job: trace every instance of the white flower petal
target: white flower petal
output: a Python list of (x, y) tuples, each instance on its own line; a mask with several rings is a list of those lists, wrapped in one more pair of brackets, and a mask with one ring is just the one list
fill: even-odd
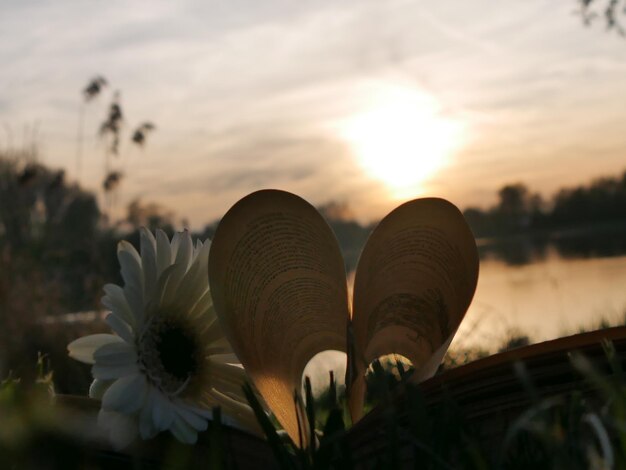
[(111, 343), (103, 345), (95, 351), (93, 356), (97, 364), (104, 365), (120, 365), (136, 363), (137, 361), (137, 354), (133, 345), (126, 342), (118, 342), (116, 343)]
[(152, 298), (156, 284), (157, 276), (156, 245), (156, 241), (151, 232), (144, 228), (140, 229), (140, 245), (142, 269), (144, 277), (144, 302), (148, 299)]
[(172, 238), (171, 243), (171, 247), (172, 261), (175, 260), (177, 255), (181, 240), (181, 236), (183, 232), (175, 232)]
[(138, 322), (126, 299), (123, 288), (114, 284), (105, 284), (104, 289), (105, 295), (102, 300), (102, 304), (106, 307), (111, 310), (111, 312), (119, 317), (133, 327), (136, 327)]
[(216, 362), (212, 361), (211, 364), (211, 386), (223, 393), (231, 396), (240, 397), (242, 394), (242, 385), (247, 381), (247, 376), (243, 368), (234, 365), (226, 364), (222, 364), (220, 368), (216, 367)]
[(240, 400), (243, 393), (242, 390), (242, 386), (245, 381), (232, 381), (219, 377), (214, 377), (211, 382), (211, 386), (218, 390), (222, 393), (229, 396), (234, 398)]
[(160, 310), (163, 305), (163, 301), (165, 297), (167, 287), (170, 281), (170, 278), (176, 267), (175, 265), (170, 265), (162, 272), (158, 279), (156, 288), (155, 290), (155, 294), (151, 300), (151, 309)]
[(155, 390), (152, 414), (153, 426), (160, 431), (164, 431), (170, 428), (175, 417), (174, 406), (170, 401), (159, 392)]
[(89, 397), (100, 400), (106, 391), (114, 382), (110, 380), (100, 380), (96, 379), (91, 383), (89, 390)]
[(146, 378), (141, 374), (131, 376), (123, 377), (114, 382), (105, 393), (102, 399), (102, 409), (106, 411), (115, 411), (128, 414), (138, 411), (143, 403), (147, 388)]
[(235, 353), (231, 352), (231, 353), (220, 354), (216, 355), (212, 355), (211, 358), (212, 360), (228, 364), (235, 365), (241, 365), (241, 362)]
[(192, 255), (192, 259), (195, 259), (198, 255), (203, 245), (202, 241), (199, 239), (197, 239), (193, 251)]
[(151, 387), (150, 386), (145, 397), (145, 400), (139, 415), (139, 430), (141, 437), (145, 440), (154, 437), (160, 431), (153, 425), (152, 415), (152, 411), (155, 403), (157, 390)]
[(181, 311), (190, 311), (196, 303), (209, 288), (208, 281), (208, 259), (210, 247), (210, 243), (207, 243), (202, 249), (185, 274), (183, 278), (177, 295), (181, 302), (179, 307)]
[(210, 322), (217, 321), (217, 317), (214, 311), (211, 310), (212, 304), (212, 298), (209, 290), (206, 290), (189, 311), (189, 316), (192, 317), (203, 316), (205, 322)]
[(189, 425), (197, 431), (204, 431), (208, 428), (208, 423), (207, 419), (196, 413), (193, 410), (183, 406), (177, 406), (175, 409), (176, 414), (181, 418), (185, 420)]
[(105, 322), (110, 326), (112, 330), (116, 333), (124, 340), (129, 343), (133, 343), (134, 339), (133, 331), (129, 325), (114, 314), (110, 314), (105, 317)]
[(124, 341), (120, 338), (110, 334), (95, 334), (79, 338), (70, 343), (67, 347), (69, 356), (79, 361), (89, 364), (94, 364), (95, 360), (93, 356), (95, 351), (102, 346), (106, 344)]
[(116, 379), (130, 375), (134, 375), (140, 372), (137, 363), (119, 364), (112, 365), (104, 364), (99, 364), (97, 363), (92, 366), (92, 374), (94, 378), (102, 380), (109, 380)]
[(178, 291), (186, 271), (185, 265), (181, 263), (174, 263), (171, 270), (168, 281), (162, 293), (161, 304), (167, 311), (177, 311), (176, 306), (181, 303), (181, 299), (178, 295)]
[(168, 267), (172, 264), (172, 258), (173, 258), (171, 250), (170, 243), (164, 231), (157, 229), (156, 233), (157, 247), (157, 278), (160, 277), (162, 272)]
[(173, 435), (181, 442), (185, 444), (194, 445), (197, 441), (197, 433), (195, 429), (189, 425), (186, 421), (179, 417), (177, 417), (174, 421), (170, 430)]
[(143, 293), (143, 274), (141, 264), (141, 259), (133, 246), (129, 243), (125, 241), (121, 241), (118, 245), (118, 258), (121, 268), (121, 273), (125, 283), (124, 287), (124, 291), (128, 304), (133, 311), (136, 317), (140, 320), (138, 324), (142, 324), (144, 306)]
[(193, 248), (190, 232), (186, 230), (180, 234), (180, 243), (176, 254), (175, 261), (176, 264), (180, 264), (184, 266), (185, 271), (188, 269), (191, 261), (191, 257)]
[(212, 420), (213, 418), (213, 411), (208, 409), (192, 406), (181, 401), (179, 401), (178, 403), (177, 401), (177, 406), (184, 408), (208, 420)]
[[(243, 369), (229, 363), (237, 360), (219, 325), (212, 303), (207, 274), (210, 241), (193, 243), (188, 231), (176, 234), (170, 243), (165, 233), (157, 229), (156, 238), (144, 228), (140, 231), (141, 255), (127, 241), (118, 244), (118, 256), (124, 281), (123, 287), (110, 284), (105, 287), (104, 305), (112, 310), (105, 320), (119, 336), (100, 335), (100, 343), (94, 339), (74, 342), (68, 348), (73, 356), (93, 364), (92, 373), (95, 379), (90, 389), (90, 396), (102, 398), (102, 420), (119, 421), (131, 414), (134, 419), (135, 429), (146, 440), (168, 429), (180, 442), (196, 443), (198, 431), (206, 430), (212, 414), (210, 410), (192, 406), (173, 396), (174, 391), (163, 392), (148, 382), (138, 361), (137, 348), (154, 346), (138, 344), (144, 339), (145, 328), (162, 327), (161, 321), (182, 321), (193, 330), (203, 345), (201, 355), (209, 364), (202, 364), (209, 376), (201, 392), (189, 399), (205, 406), (221, 406), (224, 411), (224, 422), (241, 423), (252, 428), (258, 427), (251, 409), (246, 402), (240, 387), (247, 377)], [(167, 385), (167, 380), (157, 369), (150, 373), (155, 375), (155, 380)], [(160, 315), (148, 320), (145, 315)], [(209, 357), (214, 354), (222, 356)]]
[[(205, 340), (210, 346), (204, 348), (204, 352), (209, 355), (219, 355), (229, 353), (233, 351), (230, 344), (226, 338), (222, 336), (216, 338), (218, 339), (211, 340), (208, 338), (212, 338), (215, 333), (215, 330), (222, 331), (218, 329), (220, 325), (213, 325), (215, 326), (211, 329), (210, 336), (207, 332), (206, 337), (207, 339)], [(205, 337), (203, 333), (203, 341)]]

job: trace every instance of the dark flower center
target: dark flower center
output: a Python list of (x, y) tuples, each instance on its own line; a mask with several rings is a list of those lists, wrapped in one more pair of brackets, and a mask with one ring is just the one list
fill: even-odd
[(181, 381), (185, 380), (196, 372), (198, 368), (198, 364), (196, 355), (197, 349), (193, 336), (182, 327), (175, 325), (169, 324), (159, 331), (156, 347), (160, 361), (166, 373)]

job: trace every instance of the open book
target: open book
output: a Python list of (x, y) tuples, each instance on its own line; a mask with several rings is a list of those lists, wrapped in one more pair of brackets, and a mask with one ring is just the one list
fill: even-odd
[(209, 260), (209, 280), (215, 308), (227, 337), (262, 397), (294, 441), (298, 442), (298, 418), (294, 405), (294, 391), (300, 391), (304, 367), (317, 353), (328, 350), (345, 351), (348, 357), (346, 381), (350, 410), (354, 422), (361, 417), (365, 391), (365, 373), (370, 363), (382, 355), (397, 353), (410, 360), (415, 368), (412, 380), (420, 381), (434, 375), (473, 297), (478, 277), (478, 256), (474, 238), (460, 211), (448, 201), (435, 198), (416, 199), (399, 206), (384, 218), (369, 237), (356, 268), (353, 299), (349, 299), (344, 262), (336, 239), (328, 224), (314, 207), (298, 196), (280, 190), (261, 190), (238, 201), (221, 220), (213, 240)]

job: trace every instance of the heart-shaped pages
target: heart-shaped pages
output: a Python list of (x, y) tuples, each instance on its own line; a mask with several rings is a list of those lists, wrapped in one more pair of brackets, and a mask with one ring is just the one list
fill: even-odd
[(351, 363), (353, 370), (349, 385), (350, 411), (355, 422), (362, 414), (365, 389), (364, 373), (368, 365), (378, 357), (389, 354), (399, 354), (410, 360), (415, 368), (412, 381), (422, 381), (434, 375), (473, 297), (478, 279), (478, 254), (474, 238), (462, 214), (453, 204), (437, 197), (411, 200), (395, 209), (382, 220), (370, 236), (360, 257), (355, 276), (352, 333), (354, 340)]
[(209, 260), (209, 278), (215, 309), (225, 333), (246, 370), (269, 407), (294, 441), (299, 443), (298, 424), (294, 402), (294, 391), (300, 390), (303, 370), (312, 357), (322, 351), (331, 349), (345, 351), (348, 310), (345, 267), (336, 239), (330, 228), (315, 208), (298, 196), (278, 190), (263, 190), (247, 196), (234, 205), (220, 222), (213, 240)]
[(221, 221), (213, 240), (209, 261), (209, 278), (215, 308), (225, 333), (242, 363), (267, 404), (295, 442), (299, 443), (298, 418), (294, 404), (294, 392), (300, 389), (303, 369), (315, 354), (327, 350), (347, 351), (348, 355), (348, 387), (350, 408), (354, 421), (361, 417), (365, 387), (364, 374), (368, 365), (379, 356), (395, 353), (408, 357), (416, 368), (415, 380), (422, 380), (434, 374), (473, 297), (478, 275), (478, 257), (474, 239), (462, 215), (456, 207), (445, 200), (433, 198), (414, 200), (400, 206), (383, 219), (368, 240), (356, 271), (352, 325), (348, 334), (349, 314), (344, 263), (336, 240), (329, 226), (313, 206), (297, 196), (279, 190), (263, 190), (245, 197), (232, 207)]

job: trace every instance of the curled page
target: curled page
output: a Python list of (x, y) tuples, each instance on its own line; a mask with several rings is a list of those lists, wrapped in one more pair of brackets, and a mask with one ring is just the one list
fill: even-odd
[(422, 381), (435, 373), (474, 295), (478, 277), (478, 256), (475, 240), (462, 214), (453, 204), (439, 198), (425, 198), (408, 202), (395, 209), (381, 221), (368, 240), (359, 261), (355, 277), (350, 359), (352, 377), (348, 377), (350, 410), (354, 421), (358, 420), (362, 413), (365, 388), (364, 374), (370, 363), (381, 356), (389, 354), (399, 354), (410, 360), (415, 368), (413, 380)]
[(209, 278), (215, 309), (227, 337), (264, 400), (295, 442), (299, 442), (297, 418), (294, 403), (294, 391), (300, 391), (303, 370), (310, 359), (319, 352), (330, 349), (345, 351), (345, 333), (349, 316), (345, 268), (337, 241), (329, 226), (315, 208), (298, 196), (278, 190), (263, 190), (251, 194), (234, 205), (220, 222), (213, 240), (209, 260)]

